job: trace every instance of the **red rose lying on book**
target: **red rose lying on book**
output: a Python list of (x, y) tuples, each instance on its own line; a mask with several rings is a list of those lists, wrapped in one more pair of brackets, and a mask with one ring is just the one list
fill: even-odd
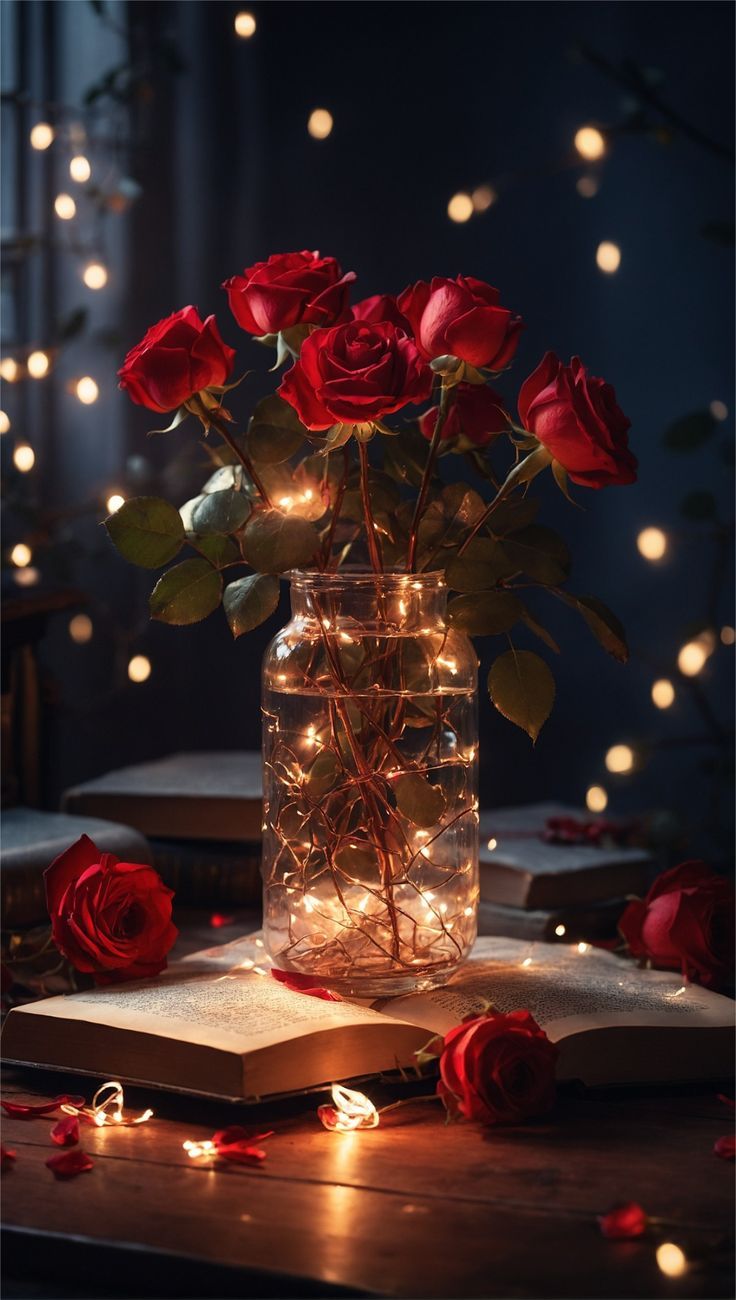
[(728, 982), (733, 972), (734, 946), (734, 891), (730, 882), (715, 873), (702, 861), (691, 860), (662, 873), (653, 884), (644, 899), (631, 901), (619, 921), (619, 928), (632, 956), (645, 959), (655, 966), (670, 969), (681, 969), (683, 977), (716, 988)]
[(485, 1124), (517, 1123), (551, 1109), (555, 1098), (555, 1068), (558, 1050), (528, 1011), (520, 1010), (507, 1014), (493, 1012), (468, 1019), (451, 1030), (445, 1037), (439, 1061), (440, 1079), (437, 1089), (448, 1111)]
[(167, 964), (166, 956), (179, 934), (171, 919), (173, 892), (164, 886), (158, 873), (148, 865), (121, 862), (111, 854), (103, 853), (84, 835), (54, 860), (44, 873), (47, 903), (54, 941), (59, 950), (79, 972), (92, 973), (97, 984), (145, 978), (159, 973)]

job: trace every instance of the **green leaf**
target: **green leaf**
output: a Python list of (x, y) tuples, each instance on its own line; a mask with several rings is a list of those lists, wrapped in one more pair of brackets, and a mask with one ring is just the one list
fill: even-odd
[(105, 526), (116, 548), (125, 559), (144, 568), (157, 568), (167, 563), (177, 555), (185, 539), (184, 525), (178, 511), (166, 500), (154, 497), (139, 497), (127, 501), (113, 514), (106, 519)]
[(336, 784), (340, 770), (340, 762), (332, 749), (325, 749), (317, 754), (310, 767), (305, 785), (308, 795), (313, 799), (319, 799), (331, 789)]
[(251, 567), (262, 573), (278, 573), (307, 564), (313, 559), (319, 544), (319, 537), (312, 524), (299, 517), (286, 515), (276, 510), (256, 512), (247, 523), (242, 542), (243, 555)]
[(473, 592), (491, 589), (495, 586), (499, 579), (508, 576), (521, 566), (510, 562), (505, 549), (505, 545), (489, 538), (475, 537), (462, 556), (458, 555), (447, 565), (446, 576), (448, 586), (457, 591), (464, 592)]
[(448, 617), (453, 626), (472, 636), (495, 635), (509, 631), (524, 614), (524, 608), (520, 600), (510, 592), (502, 591), (485, 591), (475, 594), (461, 595), (453, 599), (448, 606)]
[(543, 725), (551, 711), (555, 696), (555, 685), (553, 675), (545, 662), (535, 653), (513, 648), (502, 655), (492, 664), (488, 677), (488, 687), (492, 703), (508, 719), (527, 732), (534, 743), (537, 739)]
[(279, 579), (272, 575), (264, 575), (256, 573), (227, 584), (223, 596), (223, 605), (230, 629), (235, 638), (262, 624), (276, 610), (279, 599)]
[(193, 531), (202, 534), (212, 533), (221, 534), (230, 534), (236, 532), (244, 523), (251, 513), (251, 502), (245, 494), (233, 488), (228, 488), (221, 490), (207, 493), (201, 501), (193, 508), (192, 515)]
[(556, 585), (565, 580), (569, 572), (570, 564), (570, 554), (564, 541), (556, 532), (544, 526), (533, 524), (505, 539), (503, 544), (506, 555), (512, 566), (511, 571), (521, 570), (533, 579), (546, 585)]
[(248, 428), (247, 441), (249, 453), (254, 462), (275, 464), (284, 462), (300, 448), (307, 433), (293, 407), (275, 393), (258, 402)]
[(201, 536), (188, 532), (187, 537), (188, 543), (218, 569), (237, 562), (241, 559), (240, 551), (233, 539), (227, 536), (213, 533)]
[(446, 807), (445, 795), (440, 787), (432, 785), (420, 772), (403, 773), (392, 784), (400, 812), (415, 825), (422, 828), (435, 826), (439, 821)]
[(528, 609), (524, 608), (521, 618), (523, 623), (555, 653), (559, 655), (560, 649), (556, 641), (544, 626), (532, 615)]
[(481, 516), (485, 508), (485, 504), (479, 493), (461, 482), (445, 486), (441, 494), (447, 521), (445, 542), (460, 541), (464, 532), (472, 527)]
[(625, 663), (629, 655), (624, 628), (618, 619), (604, 603), (591, 596), (573, 596), (566, 593), (560, 593), (566, 602), (579, 610), (591, 630), (604, 649), (620, 662)]
[(158, 581), (149, 599), (149, 609), (152, 618), (174, 625), (186, 625), (198, 622), (207, 617), (220, 603), (222, 584), (221, 575), (204, 559), (188, 559), (168, 570)]
[(428, 442), (414, 427), (406, 425), (397, 436), (383, 443), (383, 459), (384, 471), (393, 479), (399, 483), (404, 483), (414, 487), (420, 487), (429, 448)]
[(493, 536), (502, 536), (522, 530), (534, 522), (539, 508), (539, 502), (533, 497), (516, 497), (501, 501), (491, 514), (488, 521), (488, 527)]
[(670, 425), (666, 430), (663, 437), (664, 445), (671, 450), (685, 453), (697, 449), (713, 435), (717, 427), (717, 422), (709, 410), (705, 409), (691, 413)]
[(684, 517), (698, 521), (713, 519), (717, 516), (717, 507), (715, 497), (712, 492), (703, 490), (696, 490), (687, 494), (680, 503), (680, 512)]

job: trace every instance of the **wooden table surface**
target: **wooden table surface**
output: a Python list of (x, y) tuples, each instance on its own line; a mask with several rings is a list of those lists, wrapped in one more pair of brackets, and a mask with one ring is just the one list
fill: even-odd
[[(486, 1130), (471, 1124), (446, 1125), (439, 1104), (415, 1101), (385, 1116), (378, 1129), (338, 1135), (320, 1127), (314, 1096), (245, 1109), (126, 1089), (126, 1107), (154, 1106), (155, 1118), (139, 1128), (83, 1129), (83, 1147), (95, 1161), (93, 1170), (65, 1183), (54, 1178), (44, 1162), (59, 1150), (49, 1143), (50, 1119), (4, 1120), (3, 1143), (18, 1155), (3, 1174), (5, 1296), (83, 1297), (380, 1295), (408, 1297), (714, 1297), (732, 1296), (733, 1165), (713, 1156), (713, 1142), (730, 1128), (731, 1116), (712, 1088), (686, 1091), (563, 1093), (553, 1115), (523, 1127)], [(263, 1167), (217, 1166), (189, 1159), (182, 1142), (207, 1137), (229, 1122), (251, 1123), (274, 1130)], [(638, 1200), (654, 1221), (643, 1239), (614, 1243), (602, 1237), (595, 1217), (619, 1201)], [(6, 1072), (5, 1099), (47, 1098), (69, 1089), (90, 1092), (89, 1081), (15, 1070)], [(677, 1243), (688, 1257), (687, 1272), (676, 1280), (663, 1276), (656, 1262), (656, 1246), (665, 1240)], [(399, 1094), (365, 1085), (378, 1105)]]

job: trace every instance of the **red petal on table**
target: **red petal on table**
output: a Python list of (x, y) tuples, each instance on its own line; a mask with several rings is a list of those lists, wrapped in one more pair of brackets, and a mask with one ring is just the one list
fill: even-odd
[(599, 1226), (603, 1235), (610, 1239), (628, 1239), (640, 1236), (644, 1233), (648, 1225), (648, 1218), (645, 1212), (637, 1202), (621, 1203), (613, 1207), (604, 1215), (598, 1217)]
[(8, 1164), (12, 1164), (16, 1159), (16, 1151), (4, 1147), (4, 1145), (0, 1145), (0, 1163), (3, 1167)]
[(76, 1116), (68, 1116), (64, 1115), (52, 1128), (50, 1134), (52, 1141), (59, 1146), (74, 1146), (79, 1140), (79, 1118)]
[(726, 1135), (717, 1139), (713, 1148), (714, 1154), (726, 1160), (734, 1160), (736, 1157), (736, 1137), (732, 1135)]
[(79, 1108), (85, 1105), (85, 1099), (80, 1096), (63, 1094), (56, 1097), (53, 1101), (39, 1104), (32, 1104), (18, 1103), (1, 1100), (0, 1104), (8, 1115), (14, 1118), (20, 1118), (24, 1119), (51, 1114), (63, 1104), (69, 1104)]
[(341, 997), (321, 986), (317, 978), (294, 972), (288, 972), (275, 968), (271, 968), (272, 977), (292, 990), (325, 1000), (334, 1001), (341, 1001)]
[(338, 1112), (334, 1107), (328, 1104), (324, 1104), (317, 1107), (317, 1114), (324, 1127), (330, 1131), (334, 1131), (337, 1127), (338, 1121)]
[(218, 1147), (217, 1152), (218, 1157), (237, 1163), (250, 1164), (259, 1164), (266, 1159), (267, 1151), (242, 1142), (232, 1144)]
[(241, 1142), (248, 1144), (264, 1140), (273, 1135), (273, 1131), (256, 1134), (251, 1130), (238, 1125), (232, 1125), (224, 1129), (214, 1132), (212, 1140), (216, 1147), (232, 1145)]
[(718, 1094), (716, 1098), (727, 1106), (732, 1109), (736, 1109), (736, 1102), (734, 1099), (730, 1098), (724, 1094)]
[(70, 1178), (93, 1168), (93, 1162), (89, 1156), (80, 1149), (76, 1148), (52, 1157), (45, 1162), (47, 1167), (52, 1171), (57, 1178)]

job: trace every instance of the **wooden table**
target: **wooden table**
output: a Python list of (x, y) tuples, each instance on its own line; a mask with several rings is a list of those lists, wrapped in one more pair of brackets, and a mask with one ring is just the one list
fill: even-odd
[[(17, 1151), (17, 1161), (3, 1173), (6, 1297), (312, 1296), (373, 1294), (408, 1297), (718, 1297), (732, 1295), (733, 1166), (713, 1156), (713, 1142), (731, 1126), (731, 1114), (711, 1089), (562, 1094), (554, 1115), (524, 1127), (488, 1130), (469, 1124), (446, 1126), (439, 1104), (417, 1101), (385, 1116), (378, 1129), (347, 1134), (327, 1133), (317, 1120), (315, 1096), (243, 1110), (129, 1088), (125, 1105), (155, 1107), (155, 1119), (140, 1128), (84, 1130), (83, 1145), (95, 1162), (93, 1170), (67, 1182), (56, 1181), (44, 1163), (52, 1153), (49, 1119), (5, 1120), (3, 1142)], [(189, 1158), (181, 1143), (205, 1138), (229, 1122), (251, 1122), (274, 1130), (263, 1167), (212, 1167)], [(601, 1236), (595, 1215), (626, 1199), (640, 1202), (655, 1222), (638, 1241), (610, 1242)], [(12, 1071), (6, 1075), (5, 1098), (50, 1097), (70, 1087), (70, 1078)], [(690, 1264), (684, 1277), (667, 1279), (656, 1265), (656, 1246), (670, 1240), (683, 1248)], [(378, 1105), (393, 1095), (377, 1087), (368, 1089)], [(71, 1085), (89, 1094), (89, 1079)]]

